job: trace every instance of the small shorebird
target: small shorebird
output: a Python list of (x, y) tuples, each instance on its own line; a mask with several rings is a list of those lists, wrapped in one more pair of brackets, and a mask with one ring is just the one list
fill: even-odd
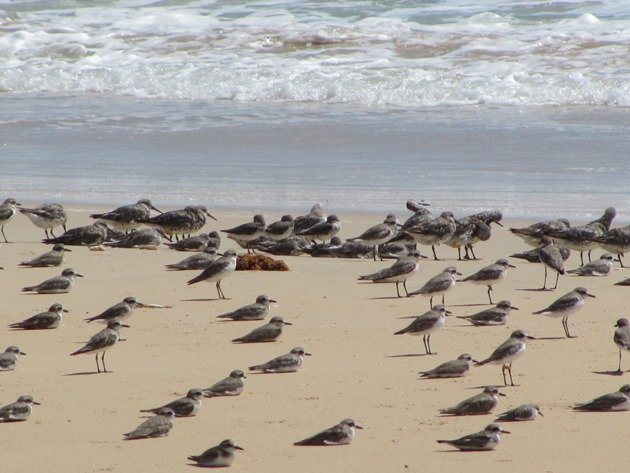
[(464, 282), (470, 282), (479, 285), (486, 285), (488, 288), (487, 294), (488, 294), (490, 304), (493, 303), (491, 295), (494, 285), (502, 281), (505, 277), (508, 268), (516, 268), (509, 263), (507, 259), (499, 259), (493, 264), (483, 268), (471, 275), (461, 280)]
[(209, 283), (216, 282), (216, 286), (219, 298), (222, 299), (226, 299), (220, 285), (222, 280), (231, 275), (236, 270), (237, 254), (235, 250), (227, 250), (223, 255), (223, 256), (210, 263), (202, 273), (187, 282), (188, 285), (194, 284), (201, 281)]
[(325, 215), (323, 211), (321, 203), (315, 203), (312, 207), (308, 215), (299, 216), (294, 219), (294, 234), (312, 227), (317, 224), (325, 221)]
[(615, 344), (619, 349), (619, 365), (617, 373), (622, 374), (623, 372), (621, 368), (622, 351), (630, 351), (630, 321), (626, 318), (621, 318), (617, 320), (615, 325), (616, 329), (614, 333), (613, 340)]
[(215, 383), (211, 386), (202, 390), (205, 397), (237, 396), (241, 394), (244, 388), (244, 384), (243, 379), (247, 378), (242, 370), (233, 370), (229, 375), (229, 376)]
[(11, 371), (15, 369), (19, 360), (19, 355), (26, 355), (26, 353), (20, 351), (19, 347), (13, 346), (8, 346), (3, 353), (0, 353), (0, 371)]
[(0, 230), (4, 238), (5, 243), (9, 243), (5, 234), (4, 230), (4, 226), (15, 216), (16, 212), (16, 207), (21, 205), (13, 198), (7, 198), (0, 206)]
[(210, 448), (199, 455), (192, 455), (188, 457), (188, 460), (195, 462), (198, 466), (205, 467), (229, 467), (233, 462), (235, 456), (234, 451), (237, 450), (243, 451), (244, 449), (236, 445), (230, 438), (222, 441), (219, 445)]
[(217, 252), (215, 247), (207, 247), (203, 252), (194, 254), (184, 259), (177, 263), (165, 265), (168, 270), (203, 270), (211, 263), (217, 259)]
[(253, 304), (246, 305), (235, 310), (224, 314), (218, 315), (217, 318), (224, 318), (231, 319), (235, 321), (240, 321), (263, 320), (269, 313), (269, 307), (271, 303), (276, 303), (276, 301), (263, 294), (258, 296)]
[(614, 258), (611, 254), (607, 253), (601, 255), (599, 259), (590, 262), (575, 269), (567, 271), (567, 273), (574, 274), (581, 276), (606, 276), (612, 271)]
[(518, 308), (512, 305), (510, 301), (506, 300), (501, 300), (496, 306), (471, 315), (463, 316), (457, 316), (457, 318), (467, 320), (476, 326), (485, 326), (504, 325), (507, 321), (511, 310), (519, 310)]
[(399, 258), (392, 266), (368, 275), (359, 276), (358, 280), (368, 280), (377, 283), (396, 283), (397, 297), (401, 297), (399, 290), (399, 283), (402, 282), (406, 295), (409, 296), (406, 285), (406, 280), (414, 274), (419, 269), (419, 259), (422, 257), (419, 251), (410, 251), (406, 257)]
[(539, 247), (539, 243), (542, 237), (550, 232), (561, 231), (570, 228), (570, 224), (568, 220), (564, 219), (539, 222), (523, 228), (509, 228), (510, 232), (515, 235), (524, 240), (525, 243), (534, 247)]
[(496, 421), (506, 421), (510, 422), (517, 421), (526, 421), (535, 420), (539, 415), (544, 417), (537, 404), (525, 404), (512, 409), (505, 412), (501, 414), (497, 417)]
[(71, 268), (67, 268), (62, 271), (61, 275), (48, 279), (37, 285), (24, 287), (21, 291), (26, 292), (36, 292), (40, 294), (53, 294), (68, 293), (74, 285), (75, 281), (75, 277), (84, 277)]
[(105, 246), (116, 248), (127, 248), (150, 249), (156, 249), (162, 242), (162, 238), (168, 238), (167, 236), (161, 228), (143, 228), (125, 235), (120, 240), (105, 243)]
[(249, 370), (256, 371), (262, 371), (268, 373), (276, 373), (293, 372), (298, 371), (302, 364), (304, 356), (311, 356), (311, 354), (304, 351), (304, 349), (300, 347), (295, 347), (287, 354), (282, 355), (262, 364), (249, 367)]
[(46, 203), (34, 208), (20, 208), (19, 211), (27, 217), (36, 227), (44, 229), (46, 238), (50, 236), (54, 237), (53, 229), (58, 226), (62, 226), (65, 233), (66, 229), (67, 214), (65, 210), (61, 205), (52, 203)]
[(630, 384), (624, 384), (618, 391), (604, 395), (587, 402), (575, 405), (573, 409), (581, 411), (600, 411), (605, 412), (622, 411), (626, 411), (630, 410)]
[(431, 245), (435, 261), (438, 260), (435, 250), (436, 246), (449, 240), (454, 234), (456, 230), (456, 223), (451, 211), (441, 213), (440, 217), (423, 221), (417, 225), (402, 230), (410, 236), (418, 243), (424, 245)]
[(140, 199), (134, 204), (121, 206), (109, 212), (97, 213), (90, 214), (91, 218), (103, 220), (109, 224), (115, 229), (125, 231), (133, 230), (141, 226), (140, 220), (146, 219), (150, 218), (151, 209), (161, 214), (162, 212), (155, 207), (153, 205), (149, 199)]
[(50, 329), (58, 328), (62, 321), (62, 312), (68, 312), (68, 310), (64, 309), (60, 303), (54, 303), (49, 307), (48, 311), (39, 313), (28, 318), (20, 322), (14, 323), (9, 325), (10, 328), (27, 330)]
[(106, 328), (98, 332), (90, 338), (88, 342), (80, 349), (72, 353), (71, 356), (81, 354), (90, 354), (95, 353), (95, 358), (97, 366), (97, 372), (101, 372), (98, 360), (98, 354), (102, 353), (101, 359), (103, 366), (103, 372), (107, 373), (106, 367), (104, 361), (105, 352), (114, 346), (120, 339), (120, 335), (119, 333), (120, 327), (130, 327), (115, 319), (108, 321), (107, 328)]
[(132, 440), (167, 436), (172, 431), (173, 427), (172, 419), (176, 416), (173, 410), (169, 408), (163, 408), (158, 410), (155, 416), (148, 419), (141, 423), (137, 428), (130, 432), (124, 434), (125, 440)]
[(481, 393), (466, 399), (454, 406), (449, 408), (441, 409), (440, 413), (447, 415), (481, 415), (490, 413), (496, 408), (499, 396), (505, 396), (505, 394), (500, 393), (496, 387), (490, 386), (486, 386)]
[(252, 221), (237, 226), (232, 228), (221, 231), (227, 234), (227, 237), (238, 242), (242, 242), (245, 246), (249, 254), (252, 250), (251, 245), (253, 241), (257, 240), (262, 235), (266, 228), (266, 221), (263, 215), (258, 214), (254, 216)]
[(325, 243), (326, 240), (329, 240), (339, 232), (341, 228), (341, 224), (337, 215), (332, 214), (327, 217), (326, 221), (318, 223), (311, 227), (296, 233), (296, 235), (306, 237), (313, 241), (321, 241)]
[(157, 413), (165, 408), (169, 408), (173, 410), (175, 417), (184, 417), (195, 416), (202, 406), (201, 398), (203, 397), (203, 391), (197, 388), (193, 388), (188, 391), (186, 396), (170, 402), (163, 406), (155, 408), (143, 410), (139, 412)]
[(25, 395), (19, 397), (16, 402), (0, 408), (0, 422), (8, 422), (23, 421), (27, 420), (32, 412), (32, 405), (41, 405), (40, 403), (35, 401), (32, 396)]
[(423, 335), (423, 341), (426, 353), (427, 355), (436, 354), (431, 351), (430, 338), (432, 333), (442, 328), (445, 322), (445, 316), (452, 314), (442, 305), (436, 305), (429, 311), (417, 317), (405, 328), (396, 332), (395, 335), (408, 334), (416, 336)]
[(353, 419), (344, 419), (338, 424), (305, 439), (294, 443), (294, 445), (301, 446), (324, 446), (349, 445), (355, 436), (356, 429), (363, 429), (363, 427), (357, 425)]
[(463, 377), (468, 373), (471, 366), (471, 363), (476, 362), (469, 353), (464, 353), (455, 360), (451, 360), (443, 363), (431, 370), (420, 372), (421, 377), (430, 378), (446, 378)]
[(357, 237), (347, 239), (350, 241), (360, 240), (366, 245), (373, 247), (374, 257), (374, 261), (376, 261), (378, 250), (378, 246), (387, 242), (396, 234), (398, 227), (401, 226), (394, 214), (388, 214), (382, 223), (371, 227)]
[(530, 336), (523, 330), (516, 330), (510, 335), (509, 339), (502, 344), (487, 358), (478, 362), (477, 367), (488, 363), (502, 365), (502, 372), (504, 380), (504, 383), (507, 387), (507, 382), (505, 372), (507, 370), (510, 376), (510, 382), (513, 387), (514, 385), (512, 377), (511, 369), (513, 361), (521, 356), (526, 351), (526, 339), (534, 339), (534, 337)]
[(162, 213), (156, 216), (149, 218), (143, 218), (136, 220), (139, 223), (160, 228), (167, 235), (167, 239), (172, 240), (173, 234), (178, 241), (180, 235), (189, 235), (202, 229), (207, 221), (206, 217), (209, 217), (216, 221), (217, 219), (209, 213), (206, 207), (201, 205), (195, 206), (188, 206), (183, 209), (179, 209)]
[[(522, 259), (527, 261), (531, 263), (541, 263), (540, 256), (540, 248), (535, 248), (533, 249), (517, 253), (510, 255), (511, 258)], [(561, 255), (562, 261), (566, 261), (569, 257), (572, 251), (565, 248), (558, 248)]]
[(103, 221), (96, 221), (94, 224), (86, 226), (71, 228), (59, 237), (44, 239), (42, 242), (52, 244), (63, 243), (64, 245), (83, 246), (97, 246), (101, 245), (107, 240), (108, 234), (108, 229), (107, 224)]
[(132, 296), (128, 296), (121, 301), (108, 308), (100, 314), (83, 319), (88, 322), (96, 321), (104, 323), (107, 323), (112, 320), (118, 320), (122, 322), (129, 318), (133, 313), (137, 307), (141, 307), (142, 303)]
[(433, 297), (436, 296), (442, 295), (442, 304), (445, 304), (444, 296), (446, 292), (453, 288), (455, 285), (457, 275), (462, 276), (453, 265), (445, 268), (442, 272), (428, 280), (421, 288), (408, 294), (409, 296), (422, 295), (430, 297), (430, 307), (433, 307)]
[(585, 297), (595, 298), (594, 294), (590, 294), (586, 288), (582, 287), (578, 287), (556, 300), (547, 308), (532, 313), (537, 315), (540, 314), (556, 318), (562, 318), (562, 324), (567, 338), (574, 338), (569, 334), (568, 323), (568, 317), (572, 314), (580, 310), (584, 304)]
[(544, 235), (540, 241), (542, 246), (539, 249), (539, 258), (544, 267), (544, 282), (541, 290), (546, 290), (547, 268), (556, 271), (556, 281), (555, 285), (552, 289), (556, 289), (558, 284), (559, 276), (565, 274), (563, 263), (564, 259), (558, 247), (556, 247), (551, 239)]
[(263, 233), (263, 235), (273, 241), (279, 241), (283, 240), (292, 236), (294, 229), (294, 223), (292, 215), (283, 215), (280, 221), (274, 222), (266, 227)]
[(600, 245), (604, 250), (617, 255), (621, 267), (624, 267), (622, 260), (622, 257), (625, 253), (630, 251), (630, 225), (620, 228), (610, 229), (600, 236), (593, 238), (592, 240)]
[[(200, 234), (186, 238), (184, 238), (176, 242), (172, 243), (165, 243), (170, 248), (179, 251), (187, 251), (200, 252), (205, 250), (208, 246), (211, 240), (210, 234), (204, 233), (200, 233)], [(213, 247), (213, 249), (217, 249)]]
[(269, 342), (274, 341), (279, 338), (282, 333), (284, 325), (292, 325), (291, 323), (287, 322), (281, 317), (272, 317), (268, 323), (255, 329), (243, 336), (232, 340), (232, 342), (249, 343)]
[(21, 262), (19, 266), (38, 267), (50, 267), (59, 266), (65, 262), (65, 252), (71, 252), (71, 250), (66, 248), (63, 243), (58, 243), (53, 246), (52, 250), (30, 260)]
[(510, 432), (505, 430), (498, 424), (493, 423), (485, 427), (485, 430), (453, 440), (437, 440), (438, 443), (444, 443), (455, 447), (463, 451), (485, 451), (492, 450), (499, 444), (502, 433), (510, 434)]
[(614, 285), (621, 286), (630, 286), (630, 278), (627, 278), (625, 279), (614, 284)]

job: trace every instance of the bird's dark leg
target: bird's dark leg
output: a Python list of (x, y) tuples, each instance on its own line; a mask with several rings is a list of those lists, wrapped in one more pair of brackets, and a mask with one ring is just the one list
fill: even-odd
[(506, 368), (507, 370), (507, 365), (503, 365), (502, 368), (502, 373), (504, 381), (504, 385), (507, 386), (507, 382), (505, 372)]
[(405, 290), (406, 296), (409, 297), (409, 295), (406, 285), (406, 278), (403, 282), (403, 287)]
[(423, 338), (423, 342), (425, 350), (425, 353), (428, 354), (430, 353), (427, 343), (426, 335), (424, 335)]
[(554, 288), (553, 288), (554, 290), (557, 289), (560, 273), (557, 273), (556, 278), (556, 282)]
[(581, 263), (582, 267), (584, 264), (583, 251), (580, 252)]
[[(378, 260), (377, 259), (378, 247), (376, 244), (373, 247), (373, 251), (374, 261)], [(382, 262), (382, 257), (381, 260)]]
[(445, 296), (443, 293), (442, 298), (442, 305), (445, 305)]
[(433, 306), (432, 302), (433, 300), (433, 296), (431, 296), (430, 299), (430, 308), (434, 307)]
[(427, 341), (428, 351), (429, 349), (428, 354), (435, 354), (432, 351), (430, 344), (430, 340), (431, 334), (430, 332), (428, 335), (427, 333)]
[(103, 372), (105, 373), (109, 372), (106, 369), (105, 363), (104, 360), (105, 352), (102, 352), (102, 356), (101, 359), (103, 367)]
[(623, 261), (622, 263), (622, 258), (623, 254), (621, 253), (619, 253), (618, 256), (618, 260), (620, 264), (620, 267), (623, 268), (624, 268)]
[(436, 246), (432, 245), (432, 253), (433, 251), (434, 258), (436, 261), (439, 260), (439, 259), (436, 254), (435, 247)]
[(621, 368), (622, 354), (621, 348), (619, 351), (619, 365), (617, 373), (620, 374), (624, 373), (623, 372)]
[(491, 285), (488, 285), (488, 290), (487, 292), (489, 299), (490, 304), (494, 304), (493, 303), (491, 296), (491, 292), (493, 291), (493, 289)]
[(510, 365), (508, 367), (508, 374), (509, 372), (511, 386), (515, 386), (513, 382), (511, 370), (511, 362)]
[(50, 238), (48, 232), (47, 228), (46, 230), (45, 228), (45, 234), (46, 238)]
[(395, 282), (397, 294), (397, 297), (401, 298), (399, 290), (399, 282), (397, 282), (399, 281)]
[(220, 285), (221, 280), (219, 280), (218, 282), (217, 280), (216, 286), (218, 294), (219, 299), (223, 299), (225, 297), (223, 297)]
[(547, 272), (547, 267), (544, 265), (543, 264), (544, 270), (544, 281), (543, 286), (541, 290), (546, 290), (546, 286)]
[(591, 254), (592, 250), (589, 250), (588, 252), (588, 256), (589, 262), (593, 261), (591, 259)]
[(8, 241), (4, 232), (4, 230), (3, 226), (1, 227), (0, 228), (0, 229), (5, 240), (5, 243), (9, 243), (9, 241)]
[(468, 245), (469, 248), (472, 255), (472, 259), (475, 260), (477, 260), (477, 258), (474, 252), (473, 246), (472, 245)]
[(98, 353), (96, 353), (95, 358), (97, 366), (97, 370), (99, 374), (100, 372), (100, 368), (98, 360)]
[(62, 224), (62, 228), (64, 229), (64, 232), (67, 232), (66, 225), (64, 224), (66, 223)]
[(461, 247), (458, 247), (458, 261), (462, 261), (461, 252)]

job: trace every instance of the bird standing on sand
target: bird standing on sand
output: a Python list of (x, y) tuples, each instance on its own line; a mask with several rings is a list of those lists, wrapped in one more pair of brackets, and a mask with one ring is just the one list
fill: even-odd
[(243, 379), (247, 378), (242, 370), (233, 370), (228, 377), (221, 380), (209, 387), (202, 390), (205, 397), (237, 396), (241, 394), (244, 388), (244, 384)]
[(27, 420), (32, 412), (32, 405), (41, 405), (40, 403), (35, 401), (32, 396), (24, 395), (26, 396), (20, 396), (15, 403), (10, 404), (0, 408), (0, 422), (10, 422), (23, 421)]
[(394, 214), (388, 214), (382, 223), (371, 227), (357, 237), (347, 239), (350, 241), (361, 240), (366, 245), (373, 247), (374, 255), (374, 261), (376, 261), (378, 250), (378, 246), (388, 241), (396, 234), (398, 227), (401, 226)]
[(13, 198), (7, 198), (0, 206), (0, 230), (4, 238), (5, 243), (9, 243), (5, 234), (4, 230), (4, 226), (15, 216), (16, 212), (16, 207), (21, 205)]
[(617, 255), (621, 267), (624, 268), (622, 260), (623, 255), (627, 252), (630, 252), (630, 225), (620, 228), (610, 229), (601, 235), (592, 239), (593, 241), (598, 243), (604, 250)]
[(234, 273), (237, 261), (237, 253), (233, 250), (227, 250), (223, 255), (223, 256), (210, 263), (202, 273), (187, 282), (188, 285), (194, 284), (201, 281), (204, 281), (208, 283), (216, 282), (216, 286), (219, 298), (222, 299), (226, 299), (220, 285), (222, 280)]
[(580, 411), (596, 411), (603, 412), (626, 411), (630, 411), (630, 384), (624, 384), (618, 391), (604, 395), (587, 402), (575, 405), (573, 409)]
[(162, 212), (155, 207), (153, 205), (149, 199), (140, 199), (134, 204), (121, 206), (111, 211), (100, 213), (89, 214), (91, 218), (103, 220), (109, 224), (115, 229), (127, 232), (131, 230), (134, 230), (140, 226), (139, 220), (148, 219), (152, 209), (161, 214)]
[(586, 288), (582, 287), (578, 287), (556, 300), (547, 308), (532, 313), (537, 315), (540, 314), (555, 318), (562, 318), (562, 324), (567, 338), (574, 338), (569, 334), (568, 323), (568, 317), (582, 308), (584, 304), (585, 297), (595, 298), (594, 294), (590, 294)]
[(115, 304), (99, 314), (91, 317), (83, 319), (88, 322), (96, 321), (104, 323), (107, 323), (112, 320), (118, 320), (122, 322), (128, 319), (134, 312), (137, 307), (144, 305), (132, 296), (127, 296), (122, 301)]
[(402, 282), (406, 295), (409, 296), (406, 285), (406, 280), (414, 274), (419, 269), (419, 259), (422, 257), (419, 251), (410, 251), (406, 257), (399, 258), (392, 266), (368, 275), (359, 276), (358, 280), (368, 280), (377, 283), (396, 283), (397, 297), (401, 297), (399, 290), (399, 283)]
[(88, 342), (80, 349), (72, 353), (71, 356), (81, 354), (90, 354), (95, 353), (95, 358), (97, 366), (97, 372), (101, 372), (98, 360), (98, 354), (102, 353), (101, 359), (103, 366), (103, 372), (107, 373), (106, 367), (104, 361), (105, 352), (113, 347), (120, 339), (120, 335), (119, 333), (120, 327), (129, 327), (117, 319), (109, 320), (106, 328), (98, 332), (90, 338)]
[(176, 417), (184, 417), (195, 416), (202, 406), (201, 398), (203, 397), (203, 392), (201, 389), (193, 388), (188, 391), (186, 396), (170, 402), (163, 406), (155, 408), (143, 410), (139, 412), (147, 412), (156, 414), (160, 411), (166, 408), (172, 409)]
[(227, 237), (240, 243), (240, 242), (244, 243), (248, 253), (252, 252), (251, 243), (256, 240), (262, 235), (266, 228), (266, 221), (263, 215), (258, 214), (254, 216), (252, 221), (237, 226), (232, 228), (221, 231), (227, 234)]
[(516, 268), (509, 263), (507, 259), (499, 259), (493, 264), (485, 267), (473, 274), (461, 280), (464, 282), (469, 282), (480, 285), (486, 285), (488, 288), (487, 294), (488, 294), (490, 304), (493, 304), (491, 293), (493, 290), (493, 285), (502, 281), (505, 277), (508, 268)]
[(3, 353), (0, 353), (0, 371), (11, 371), (15, 369), (19, 360), (19, 355), (26, 355), (26, 353), (20, 351), (19, 347), (13, 346), (8, 346)]
[(431, 350), (430, 339), (432, 333), (442, 328), (445, 322), (445, 316), (452, 314), (442, 305), (436, 305), (429, 311), (416, 318), (405, 328), (396, 332), (395, 335), (404, 334), (408, 334), (416, 336), (423, 335), (423, 341), (426, 353), (427, 355), (434, 354)]
[(34, 208), (20, 208), (19, 211), (27, 217), (36, 227), (44, 229), (46, 238), (50, 236), (54, 237), (53, 229), (58, 226), (62, 226), (65, 233), (66, 229), (67, 214), (65, 210), (61, 205), (52, 203), (46, 203)]
[(229, 467), (232, 463), (235, 457), (234, 452), (236, 450), (245, 450), (229, 439), (225, 439), (217, 446), (211, 447), (199, 455), (193, 455), (186, 458), (198, 464), (198, 466), (205, 467)]
[(615, 344), (619, 349), (619, 365), (617, 373), (622, 374), (623, 372), (621, 368), (622, 351), (630, 351), (630, 321), (626, 318), (621, 318), (617, 320), (615, 325), (616, 329), (614, 333), (613, 340)]
[(501, 300), (496, 306), (471, 315), (463, 316), (457, 316), (457, 318), (467, 320), (476, 326), (485, 326), (504, 325), (507, 321), (511, 310), (519, 310), (518, 308), (512, 305), (510, 301), (506, 300)]
[(338, 424), (305, 439), (294, 443), (294, 445), (301, 446), (324, 446), (349, 445), (355, 436), (356, 429), (363, 429), (363, 427), (357, 425), (353, 419), (344, 419)]
[(440, 413), (447, 415), (481, 415), (490, 413), (496, 408), (499, 396), (505, 396), (505, 394), (499, 392), (497, 388), (492, 386), (485, 387), (481, 393), (466, 399), (454, 406), (440, 410)]
[(249, 367), (249, 370), (256, 371), (261, 371), (269, 373), (281, 373), (298, 371), (302, 364), (304, 356), (311, 356), (311, 354), (304, 351), (304, 349), (300, 347), (295, 347), (287, 354), (282, 355), (262, 364)]
[(444, 294), (455, 286), (456, 276), (461, 275), (453, 265), (445, 268), (442, 272), (428, 280), (421, 288), (408, 294), (409, 296), (422, 295), (430, 297), (430, 307), (433, 306), (432, 302), (434, 296), (442, 295), (442, 304), (445, 304)]
[(454, 234), (456, 230), (456, 223), (452, 212), (446, 211), (441, 214), (440, 217), (423, 221), (417, 225), (404, 229), (404, 232), (411, 236), (417, 243), (424, 245), (431, 245), (435, 261), (438, 260), (435, 249), (436, 246), (449, 240)]
[(541, 290), (546, 290), (547, 268), (556, 271), (556, 281), (555, 285), (552, 289), (556, 289), (558, 284), (559, 276), (565, 274), (563, 263), (564, 259), (560, 251), (549, 237), (543, 236), (540, 242), (542, 246), (539, 249), (539, 258), (544, 267), (544, 282)]
[(510, 335), (509, 339), (502, 344), (487, 358), (478, 362), (477, 367), (488, 363), (502, 365), (502, 372), (504, 380), (504, 384), (507, 386), (505, 371), (509, 372), (511, 386), (515, 386), (513, 382), (511, 369), (513, 361), (523, 355), (526, 349), (526, 339), (534, 339), (534, 337), (530, 336), (523, 330), (516, 330)]
[(557, 220), (538, 222), (527, 227), (519, 228), (509, 228), (510, 232), (515, 235), (524, 240), (525, 243), (534, 247), (538, 247), (540, 243), (541, 238), (545, 235), (552, 232), (565, 230), (571, 227), (568, 220), (564, 219), (557, 219)]
[(39, 313), (20, 322), (14, 323), (9, 325), (10, 328), (28, 330), (51, 329), (57, 328), (62, 323), (62, 312), (68, 312), (68, 310), (64, 309), (60, 303), (54, 303), (49, 307), (48, 311)]
[(48, 279), (37, 285), (24, 287), (21, 291), (26, 292), (36, 292), (40, 294), (55, 294), (68, 293), (74, 285), (75, 281), (75, 277), (84, 277), (71, 268), (67, 268), (62, 271), (61, 275)]
[(492, 423), (485, 427), (485, 430), (453, 440), (437, 440), (438, 443), (444, 443), (455, 447), (463, 451), (485, 451), (492, 450), (499, 444), (502, 433), (510, 434), (510, 432), (505, 430), (498, 424)]
[(447, 378), (462, 377), (466, 375), (471, 367), (471, 363), (476, 362), (469, 353), (464, 353), (455, 360), (448, 361), (441, 364), (431, 370), (418, 372), (421, 376), (429, 379), (436, 378)]
[(19, 263), (20, 266), (37, 267), (50, 267), (59, 266), (65, 262), (65, 252), (71, 252), (71, 250), (66, 248), (63, 243), (58, 243), (53, 246), (51, 251), (42, 254), (30, 260)]
[(154, 227), (159, 227), (165, 234), (167, 239), (172, 240), (173, 234), (178, 241), (180, 235), (189, 235), (202, 229), (207, 221), (206, 217), (209, 217), (216, 221), (216, 218), (210, 214), (205, 206), (198, 205), (196, 206), (188, 206), (183, 209), (179, 209), (162, 213), (154, 217), (137, 219), (136, 222)]
[(125, 440), (130, 440), (161, 437), (166, 436), (172, 431), (173, 427), (172, 419), (173, 421), (175, 414), (171, 408), (163, 408), (158, 410), (155, 416), (148, 419), (139, 425), (137, 428), (130, 432), (124, 434)]

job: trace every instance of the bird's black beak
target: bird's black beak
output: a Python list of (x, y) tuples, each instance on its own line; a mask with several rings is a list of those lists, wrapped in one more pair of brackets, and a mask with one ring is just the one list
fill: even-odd
[(67, 248), (64, 248), (64, 251), (68, 252), (72, 252), (73, 251)]
[(512, 306), (511, 305), (511, 310), (521, 310), (519, 308)]
[(68, 313), (69, 311), (66, 309), (62, 309), (62, 312)]
[(244, 449), (242, 447), (234, 445), (236, 446), (232, 447), (236, 450), (244, 451)]
[(26, 353), (20, 351), (19, 354), (22, 355), (26, 355)]
[(587, 296), (592, 298), (596, 298), (596, 296), (592, 294), (588, 293), (590, 294), (587, 294)]

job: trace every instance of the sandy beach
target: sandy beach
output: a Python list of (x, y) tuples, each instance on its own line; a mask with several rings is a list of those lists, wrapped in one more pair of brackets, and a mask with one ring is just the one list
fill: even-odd
[[(430, 308), (427, 297), (397, 298), (394, 284), (359, 283), (356, 278), (392, 264), (387, 261), (326, 259), (307, 256), (283, 257), (290, 272), (238, 272), (221, 283), (228, 300), (218, 300), (214, 284), (185, 285), (198, 271), (168, 272), (163, 267), (190, 255), (161, 247), (157, 251), (113, 249), (96, 251), (74, 246), (65, 263), (83, 275), (68, 295), (30, 295), (20, 289), (61, 273), (61, 268), (21, 268), (18, 263), (47, 251), (41, 230), (19, 214), (4, 229), (11, 243), (0, 245), (3, 305), (0, 348), (15, 344), (25, 353), (15, 371), (1, 373), (0, 406), (28, 393), (40, 402), (27, 422), (0, 424), (4, 469), (13, 473), (38, 471), (61, 472), (138, 471), (167, 472), (190, 471), (189, 455), (197, 454), (229, 437), (242, 447), (231, 468), (235, 471), (287, 473), (291, 472), (464, 471), (470, 473), (509, 468), (510, 472), (622, 471), (627, 465), (630, 413), (577, 413), (570, 406), (619, 389), (630, 380), (630, 372), (616, 377), (618, 350), (612, 342), (615, 320), (628, 316), (628, 288), (612, 285), (630, 275), (616, 264), (608, 278), (561, 276), (557, 291), (536, 291), (542, 284), (543, 266), (514, 259), (506, 280), (494, 288), (493, 299), (508, 299), (518, 308), (504, 327), (477, 327), (451, 316), (441, 331), (432, 334), (431, 343), (436, 355), (423, 355), (422, 338), (393, 334)], [(205, 399), (198, 416), (174, 420), (174, 430), (168, 437), (125, 442), (122, 437), (144, 420), (139, 410), (159, 406), (186, 394), (191, 387), (206, 388), (229, 373), (270, 359), (300, 345), (310, 353), (299, 372), (287, 374), (248, 374), (244, 391), (239, 397)], [(496, 416), (441, 417), (437, 412), (479, 392), (485, 385), (498, 385), (507, 396), (500, 399), (495, 415), (523, 403), (538, 403), (544, 416), (531, 422), (503, 424), (510, 432), (493, 452), (462, 453), (435, 442), (439, 439), (452, 439), (481, 430)], [(485, 358), (517, 328), (541, 339), (528, 341), (527, 352), (512, 365), (516, 387), (503, 387), (500, 365), (473, 367), (466, 378), (424, 381), (417, 374), (468, 351), (477, 359)], [(137, 309), (120, 333), (125, 340), (106, 353), (106, 364), (113, 373), (97, 374), (93, 355), (68, 356), (104, 326), (83, 321), (132, 294), (145, 303), (172, 306), (164, 309)], [(442, 260), (425, 259), (408, 286), (411, 291), (451, 264), (466, 276), (498, 259), (528, 248), (504, 228), (493, 227), (493, 238), (475, 247), (479, 261), (457, 262), (455, 249), (438, 247)], [(215, 316), (253, 302), (260, 293), (279, 301), (271, 312), (292, 323), (276, 343), (238, 345), (230, 342), (263, 322), (223, 322)], [(579, 285), (595, 295), (569, 322), (574, 339), (565, 339), (560, 320), (531, 314)], [(293, 443), (349, 417), (363, 426), (350, 446), (329, 448), (297, 448)], [(467, 315), (489, 307), (485, 287), (460, 282), (445, 298), (453, 315)], [(10, 331), (6, 326), (47, 309), (55, 301), (69, 310), (58, 330)], [(340, 214), (343, 238), (355, 236), (381, 220), (381, 216)], [(221, 210), (205, 230), (220, 230), (250, 220), (253, 212)], [(70, 207), (69, 228), (90, 223), (88, 207)], [(579, 266), (579, 254), (573, 253), (565, 265), (568, 270)], [(266, 213), (269, 223), (287, 212)], [(221, 250), (238, 247), (224, 238)], [(623, 369), (630, 370), (630, 355), (624, 355)], [(400, 206), (399, 219), (409, 216)], [(506, 227), (525, 223), (508, 221)]]

